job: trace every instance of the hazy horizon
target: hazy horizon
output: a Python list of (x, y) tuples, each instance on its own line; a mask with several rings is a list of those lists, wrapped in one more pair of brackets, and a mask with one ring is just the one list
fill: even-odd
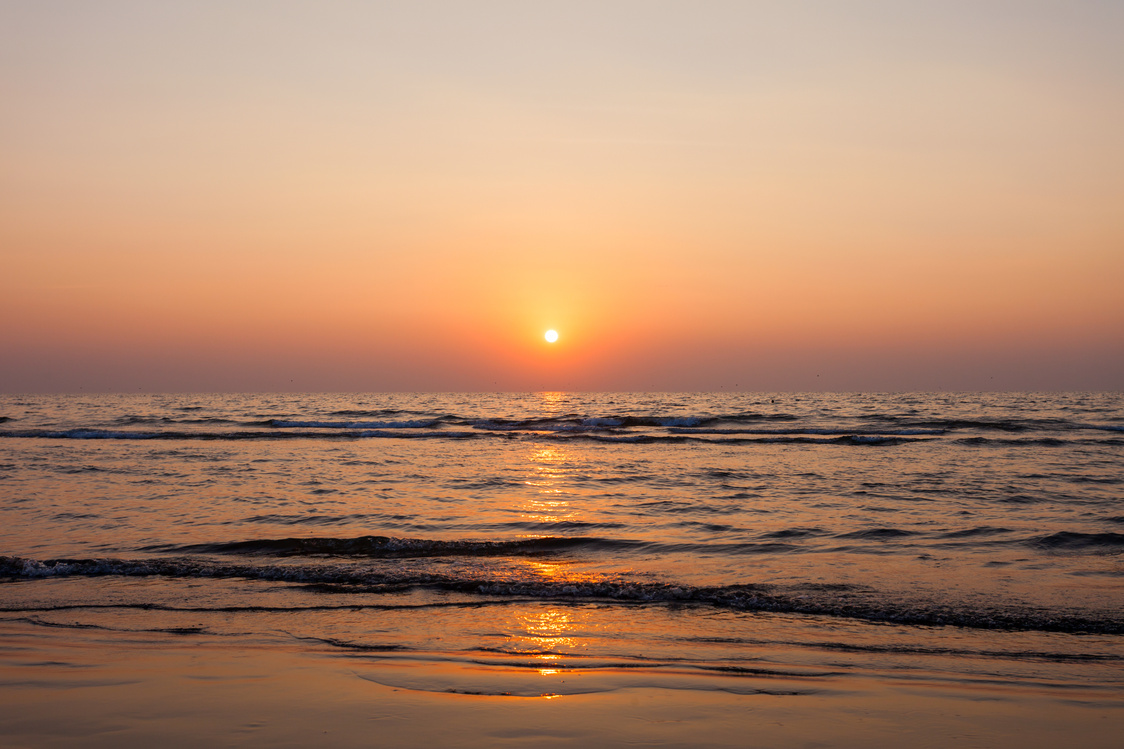
[(103, 2), (0, 2), (0, 321), (0, 392), (889, 392), (1120, 391), (1124, 379), (1124, 4), (1109, 2), (603, 3)]

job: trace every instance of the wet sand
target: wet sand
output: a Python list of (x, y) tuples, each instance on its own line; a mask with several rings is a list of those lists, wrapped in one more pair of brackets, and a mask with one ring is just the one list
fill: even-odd
[(9, 621), (0, 624), (0, 743), (7, 747), (378, 746), (382, 747), (611, 746), (780, 746), (1043, 747), (1116, 747), (1124, 730), (1124, 695), (1093, 689), (1068, 695), (1049, 689), (1012, 688), (975, 683), (961, 687), (888, 678), (833, 680), (830, 676), (799, 678), (718, 676), (702, 681), (690, 675), (661, 672), (657, 678), (623, 669), (519, 669), (483, 657), (469, 665), (380, 653), (346, 654), (259, 637), (251, 641), (186, 634), (106, 632)]

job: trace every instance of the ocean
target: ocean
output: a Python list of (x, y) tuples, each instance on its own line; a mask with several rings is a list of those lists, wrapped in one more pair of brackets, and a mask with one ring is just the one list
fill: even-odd
[(1110, 393), (767, 394), (536, 393), (518, 394), (0, 395), (0, 664), (7, 688), (31, 689), (47, 701), (73, 678), (25, 654), (25, 643), (80, 636), (113, 647), (275, 648), (333, 658), (359, 681), (412, 693), (554, 699), (642, 690), (774, 697), (789, 705), (813, 695), (853, 694), (869, 688), (1049, 710), (1084, 710), (1090, 726), (1124, 727), (1124, 394)]

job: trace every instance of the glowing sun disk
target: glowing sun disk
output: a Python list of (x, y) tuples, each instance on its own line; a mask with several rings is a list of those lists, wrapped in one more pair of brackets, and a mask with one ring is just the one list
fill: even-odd
[(550, 343), (553, 343), (557, 341), (559, 337), (557, 331), (551, 330), (546, 331), (545, 336), (545, 340)]

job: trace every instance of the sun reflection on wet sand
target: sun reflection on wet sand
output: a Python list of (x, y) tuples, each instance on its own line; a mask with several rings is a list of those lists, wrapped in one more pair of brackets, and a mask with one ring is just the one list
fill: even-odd
[(580, 640), (573, 636), (576, 623), (573, 612), (555, 608), (544, 610), (520, 613), (513, 619), (511, 637), (518, 651), (533, 658), (541, 664), (537, 669), (540, 676), (548, 677), (562, 674), (566, 670), (560, 661), (566, 656), (575, 654), (582, 646)]

